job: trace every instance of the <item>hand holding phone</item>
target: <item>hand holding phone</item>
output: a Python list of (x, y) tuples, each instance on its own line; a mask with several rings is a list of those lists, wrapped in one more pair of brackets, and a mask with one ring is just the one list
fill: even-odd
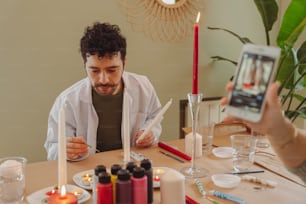
[(265, 100), (266, 96), (267, 88), (274, 79), (276, 69), (281, 51), (278, 47), (267, 46), (250, 44), (245, 44), (243, 47), (238, 65), (236, 71), (234, 79), (234, 84), (233, 91), (229, 95), (229, 102), (226, 109), (227, 113), (232, 116), (243, 119), (253, 122), (258, 122), (261, 118), (265, 105)]

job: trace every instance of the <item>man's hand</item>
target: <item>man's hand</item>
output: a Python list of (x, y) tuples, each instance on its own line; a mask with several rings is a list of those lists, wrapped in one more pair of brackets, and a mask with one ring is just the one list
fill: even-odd
[(66, 148), (67, 154), (67, 158), (73, 160), (85, 155), (88, 154), (88, 146), (85, 142), (84, 138), (81, 136), (74, 137), (74, 136), (72, 137), (68, 137), (67, 140)]
[[(143, 139), (138, 141), (138, 143), (136, 143), (136, 147), (138, 147), (142, 148), (151, 146), (154, 142), (155, 140), (155, 136), (154, 136), (152, 131), (149, 131), (144, 137)], [(144, 131), (142, 130), (138, 132), (135, 138), (137, 142), (137, 139), (141, 136)]]

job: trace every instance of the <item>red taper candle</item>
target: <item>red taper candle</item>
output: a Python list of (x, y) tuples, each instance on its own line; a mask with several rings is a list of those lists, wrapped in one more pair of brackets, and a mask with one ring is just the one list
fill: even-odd
[(199, 24), (198, 24), (200, 17), (200, 12), (198, 12), (196, 23), (194, 25), (194, 43), (193, 60), (193, 79), (192, 94), (198, 94), (198, 40), (199, 42), (198, 37)]

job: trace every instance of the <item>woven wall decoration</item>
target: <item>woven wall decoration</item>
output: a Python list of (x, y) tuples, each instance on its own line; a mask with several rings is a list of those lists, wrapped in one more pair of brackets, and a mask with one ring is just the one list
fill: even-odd
[(203, 12), (203, 0), (178, 0), (173, 4), (168, 4), (163, 1), (165, 0), (120, 0), (120, 4), (127, 16), (128, 21), (131, 25), (133, 30), (137, 32), (143, 32), (146, 37), (150, 38), (155, 41), (179, 42), (183, 41), (192, 34), (193, 30), (193, 24), (195, 23), (198, 12)]

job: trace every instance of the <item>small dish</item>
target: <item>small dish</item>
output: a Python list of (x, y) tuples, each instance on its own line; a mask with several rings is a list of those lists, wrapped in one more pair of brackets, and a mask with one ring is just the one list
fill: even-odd
[[(33, 204), (46, 204), (49, 196), (51, 195), (47, 194), (53, 190), (54, 190), (54, 186), (49, 186), (51, 187), (48, 187), (33, 193), (31, 195), (27, 196), (27, 199), (28, 203)], [(87, 191), (77, 186), (68, 184), (66, 185), (67, 191), (68, 192), (77, 192), (81, 195), (78, 196), (78, 203), (80, 204), (85, 202), (89, 200), (91, 196)]]
[(153, 188), (159, 188), (160, 186), (160, 180), (163, 174), (164, 174), (171, 168), (165, 167), (153, 167)]
[(216, 157), (221, 158), (231, 158), (233, 154), (234, 150), (232, 147), (216, 147), (218, 148), (214, 148), (212, 151), (212, 152)]
[[(73, 181), (80, 187), (87, 190), (92, 190), (94, 170), (85, 170), (87, 171), (83, 171), (78, 173), (73, 176)], [(90, 181), (84, 181), (84, 177), (87, 177), (92, 180)]]
[(241, 178), (239, 176), (227, 174), (214, 174), (216, 175), (212, 175), (211, 178), (215, 185), (222, 188), (233, 188), (238, 186), (241, 180)]

